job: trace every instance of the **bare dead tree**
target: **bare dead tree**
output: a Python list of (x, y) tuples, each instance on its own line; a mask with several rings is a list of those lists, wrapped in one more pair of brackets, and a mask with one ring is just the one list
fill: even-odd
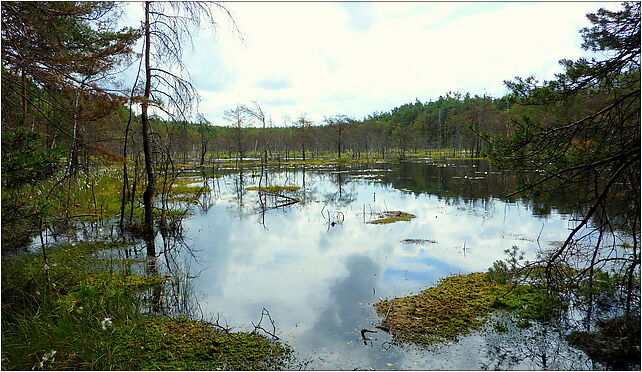
[(245, 155), (243, 140), (244, 130), (249, 123), (249, 109), (244, 105), (239, 105), (224, 112), (224, 119), (230, 123), (230, 127), (234, 130), (234, 137), (237, 147), (237, 166), (242, 167), (242, 160)]
[(189, 74), (183, 61), (184, 44), (191, 44), (193, 30), (197, 30), (204, 25), (216, 29), (215, 12), (218, 11), (225, 15), (236, 27), (229, 11), (221, 3), (181, 2), (144, 2), (144, 65), (145, 75), (144, 94), (140, 97), (141, 109), (141, 118), (147, 185), (143, 195), (144, 209), (144, 228), (148, 255), (155, 255), (153, 202), (156, 185), (156, 178), (154, 170), (153, 152), (150, 135), (149, 112), (150, 108), (166, 115), (170, 118), (186, 121), (192, 116), (193, 110), (198, 101), (197, 91), (190, 82)]
[(301, 146), (302, 154), (302, 160), (306, 160), (306, 145), (308, 142), (309, 133), (312, 123), (313, 122), (308, 119), (306, 114), (301, 114), (297, 120), (295, 124), (297, 129), (299, 141)]
[(351, 119), (345, 115), (337, 115), (330, 117), (326, 117), (324, 120), (327, 125), (331, 128), (332, 138), (336, 145), (337, 151), (337, 157), (341, 159), (342, 147), (345, 142), (345, 136), (350, 124)]

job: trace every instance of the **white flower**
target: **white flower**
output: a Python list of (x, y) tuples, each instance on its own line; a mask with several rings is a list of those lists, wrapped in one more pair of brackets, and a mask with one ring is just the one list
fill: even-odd
[(44, 366), (45, 362), (50, 361), (50, 363), (54, 362), (55, 358), (55, 354), (58, 352), (56, 350), (52, 350), (49, 352), (44, 354), (42, 358), (37, 365), (32, 368), (33, 371), (36, 367), (42, 369), (46, 368)]
[(57, 352), (58, 351), (52, 350), (50, 352), (43, 355), (42, 360), (43, 362), (49, 360), (50, 358), (53, 362), (54, 358), (54, 357)]
[(106, 318), (101, 322), (102, 328), (103, 330), (107, 330), (108, 327), (112, 325), (112, 321), (110, 317)]

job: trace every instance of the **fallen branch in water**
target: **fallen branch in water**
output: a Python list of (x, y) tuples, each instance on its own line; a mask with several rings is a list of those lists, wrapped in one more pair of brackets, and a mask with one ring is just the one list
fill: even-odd
[[(255, 327), (252, 333), (256, 333), (259, 329), (275, 339), (276, 340), (280, 339), (279, 338), (275, 333), (276, 333), (276, 329), (274, 320), (271, 317), (268, 310), (264, 308), (263, 308), (261, 313), (261, 317), (259, 321), (256, 325), (252, 322), (252, 325)], [(272, 332), (269, 331), (262, 327), (261, 324), (264, 318), (266, 315), (271, 324), (273, 329)]]
[(374, 331), (366, 329), (362, 329), (360, 332), (365, 345), (367, 345), (367, 341), (372, 341), (371, 339), (365, 336), (365, 333), (379, 333), (376, 331)]

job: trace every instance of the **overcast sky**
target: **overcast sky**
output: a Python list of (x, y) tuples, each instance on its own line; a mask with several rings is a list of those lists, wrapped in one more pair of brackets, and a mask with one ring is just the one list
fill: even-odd
[[(186, 52), (185, 61), (202, 100), (198, 109), (214, 124), (223, 124), (223, 111), (239, 104), (259, 102), (277, 125), (282, 125), (285, 114), (294, 119), (304, 113), (316, 123), (333, 114), (345, 114), (359, 119), (376, 111), (385, 111), (417, 99), (423, 102), (434, 100), (449, 91), (500, 96), (507, 92), (502, 81), (519, 76), (534, 75), (539, 78), (549, 78), (561, 70), (557, 62), (563, 58), (575, 59), (583, 54), (579, 29), (589, 24), (584, 14), (605, 7), (617, 9), (618, 3), (572, 2), (512, 2), (366, 3), (294, 2), (236, 2), (227, 4), (243, 36), (243, 42), (222, 14), (216, 34), (204, 31), (194, 33), (194, 49)], [(136, 26), (142, 18), (142, 3), (127, 4), (125, 22)]]

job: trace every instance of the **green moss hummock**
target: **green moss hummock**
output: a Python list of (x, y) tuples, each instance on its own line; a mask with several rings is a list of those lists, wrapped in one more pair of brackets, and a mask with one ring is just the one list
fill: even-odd
[(381, 214), (379, 219), (374, 220), (367, 222), (370, 224), (387, 224), (396, 222), (401, 221), (409, 221), (417, 217), (412, 214), (400, 211), (386, 211)]
[(518, 284), (500, 284), (488, 279), (486, 273), (473, 273), (465, 275), (455, 275), (445, 278), (436, 286), (425, 290), (418, 295), (381, 301), (375, 304), (378, 314), (384, 316), (383, 326), (389, 329), (397, 341), (407, 341), (422, 345), (428, 345), (439, 341), (455, 340), (481, 325), (484, 316), (497, 309), (504, 309), (515, 312), (522, 323), (527, 324), (529, 320), (544, 320), (552, 316), (555, 303), (547, 294), (531, 286)]
[(160, 317), (142, 314), (140, 310), (147, 307), (147, 301), (159, 301), (164, 284), (169, 278), (159, 275), (137, 275), (131, 265), (143, 263), (133, 259), (122, 259), (96, 254), (102, 251), (120, 248), (133, 243), (109, 242), (79, 243), (47, 248), (47, 265), (42, 254), (31, 254), (2, 257), (2, 370), (60, 369), (83, 370), (176, 370), (180, 369), (195, 370), (225, 369), (230, 370), (257, 370), (285, 368), (291, 351), (286, 346), (257, 334), (220, 331), (207, 323), (189, 319)]
[(292, 352), (289, 348), (258, 334), (248, 333), (228, 333), (217, 330), (210, 324), (190, 319), (157, 317), (148, 316), (133, 328), (125, 328), (112, 334), (116, 342), (122, 346), (114, 357), (114, 364), (124, 369), (143, 370), (211, 370), (217, 369), (230, 370), (260, 370), (284, 368)]

